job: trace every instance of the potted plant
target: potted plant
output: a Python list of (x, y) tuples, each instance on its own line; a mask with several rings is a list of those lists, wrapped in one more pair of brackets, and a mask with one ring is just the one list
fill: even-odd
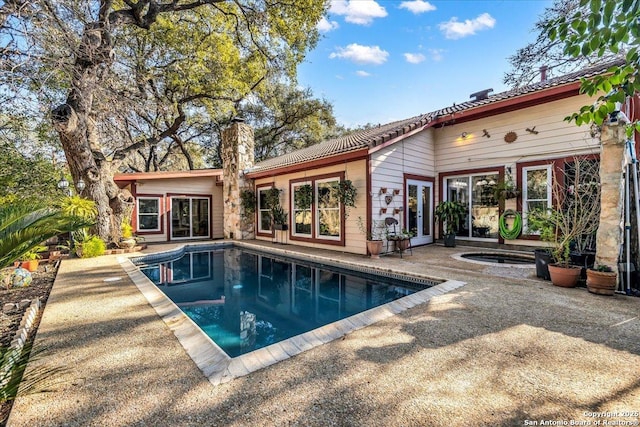
[(20, 266), (25, 269), (31, 272), (37, 271), (39, 265), (39, 261), (41, 258), (40, 252), (44, 252), (47, 248), (41, 245), (37, 245), (23, 255), (21, 258)]
[(297, 209), (305, 210), (310, 208), (313, 202), (313, 187), (309, 184), (305, 184), (296, 188), (295, 193), (295, 203)]
[(500, 182), (495, 186), (493, 190), (495, 199), (498, 200), (512, 199), (517, 197), (520, 193), (515, 184), (511, 175), (508, 175), (506, 179)]
[(275, 230), (288, 231), (288, 215), (279, 204), (271, 208), (272, 222), (273, 220), (274, 228)]
[[(540, 235), (540, 239), (550, 243), (550, 251), (555, 262), (548, 265), (550, 278), (554, 285), (565, 287), (576, 287), (581, 274), (581, 266), (572, 265), (571, 258), (571, 247), (584, 236), (591, 234), (597, 229), (600, 209), (599, 185), (590, 183), (584, 183), (585, 177), (590, 179), (593, 175), (593, 162), (587, 159), (579, 157), (574, 157), (572, 162), (562, 170), (553, 170), (553, 195), (554, 205), (546, 210), (540, 208), (529, 211), (527, 221), (529, 230)], [(564, 174), (563, 179), (559, 180), (558, 173)]]
[(393, 241), (395, 246), (395, 249), (401, 252), (401, 253), (409, 248), (411, 239), (414, 235), (413, 233), (405, 229), (401, 229), (403, 230), (399, 233), (393, 234), (387, 234), (387, 239)]
[(445, 247), (455, 247), (455, 235), (458, 230), (459, 223), (463, 219), (466, 212), (466, 207), (457, 201), (441, 201), (436, 207), (434, 214), (438, 220), (444, 223), (444, 241)]
[(338, 198), (340, 202), (345, 208), (345, 220), (348, 216), (348, 209), (356, 206), (355, 203), (357, 196), (357, 189), (351, 180), (342, 180), (337, 183), (336, 188), (338, 194)]
[(586, 282), (588, 291), (595, 294), (604, 295), (614, 295), (617, 284), (617, 273), (610, 267), (606, 265), (599, 265), (587, 269), (586, 273), (587, 277)]
[(361, 233), (366, 236), (367, 251), (371, 258), (378, 259), (379, 255), (382, 251), (383, 244), (382, 235), (382, 226), (379, 221), (372, 221), (372, 225), (371, 230), (368, 230), (365, 225), (364, 221), (362, 217), (358, 217), (358, 227)]

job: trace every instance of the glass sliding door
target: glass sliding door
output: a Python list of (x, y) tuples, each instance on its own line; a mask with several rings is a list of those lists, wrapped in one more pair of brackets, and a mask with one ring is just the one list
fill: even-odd
[(173, 197), (171, 200), (171, 239), (205, 238), (210, 236), (209, 223), (209, 198), (187, 197)]
[(494, 172), (449, 178), (445, 180), (446, 192), (446, 200), (459, 202), (465, 206), (468, 212), (458, 225), (457, 236), (461, 237), (485, 239), (497, 239), (499, 235), (499, 204), (493, 193), (498, 181), (498, 173)]

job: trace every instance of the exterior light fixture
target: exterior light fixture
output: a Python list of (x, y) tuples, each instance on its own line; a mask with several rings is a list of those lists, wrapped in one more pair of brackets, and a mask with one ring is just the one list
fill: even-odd
[(64, 176), (65, 175), (61, 173), (61, 178), (59, 182), (57, 183), (57, 187), (66, 193), (68, 193), (69, 189), (69, 183)]
[(468, 133), (466, 132), (462, 132), (461, 137), (463, 139), (465, 139), (468, 135)]
[(76, 188), (79, 193), (83, 193), (82, 192), (86, 187), (86, 185), (83, 179), (81, 177), (76, 184)]

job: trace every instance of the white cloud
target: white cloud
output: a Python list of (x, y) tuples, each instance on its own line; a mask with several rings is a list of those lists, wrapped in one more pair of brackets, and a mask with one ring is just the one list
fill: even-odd
[(493, 28), (496, 22), (496, 21), (492, 16), (487, 13), (484, 13), (472, 20), (466, 20), (463, 22), (459, 22), (456, 17), (451, 18), (449, 21), (439, 24), (440, 30), (444, 32), (446, 38), (451, 39), (459, 39), (470, 35), (474, 35), (477, 31)]
[(361, 77), (367, 77), (371, 76), (371, 74), (367, 72), (362, 70), (358, 70), (357, 72), (356, 70), (356, 75), (360, 76)]
[(330, 21), (325, 18), (327, 17), (322, 17), (322, 19), (318, 22), (317, 27), (318, 30), (323, 33), (329, 32), (339, 28), (339, 24), (335, 21)]
[(423, 54), (417, 53), (404, 53), (404, 56), (407, 62), (413, 64), (418, 64), (424, 61), (426, 58)]
[(336, 58), (346, 59), (359, 64), (373, 64), (378, 65), (383, 64), (387, 60), (389, 53), (378, 46), (365, 46), (354, 43), (344, 47), (338, 47), (336, 51), (330, 54), (329, 58), (333, 59)]
[(427, 1), (419, 0), (413, 0), (411, 1), (404, 1), (400, 4), (399, 8), (403, 8), (408, 10), (414, 14), (418, 14), (422, 13), (436, 10), (436, 7)]
[(442, 49), (429, 49), (429, 51), (432, 60), (438, 62), (442, 60), (443, 59), (443, 55), (441, 54), (445, 51)]
[(335, 14), (345, 16), (345, 21), (351, 23), (361, 25), (368, 25), (372, 23), (375, 18), (382, 18), (387, 16), (386, 9), (378, 4), (375, 0), (332, 0), (329, 12)]

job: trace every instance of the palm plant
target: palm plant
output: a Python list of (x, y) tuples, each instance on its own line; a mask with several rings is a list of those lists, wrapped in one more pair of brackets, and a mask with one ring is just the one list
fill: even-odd
[(0, 206), (0, 269), (10, 266), (15, 260), (20, 259), (27, 253), (48, 239), (63, 233), (70, 232), (94, 225), (92, 220), (74, 215), (64, 213), (61, 209), (49, 207), (37, 202), (19, 201), (10, 205)]

